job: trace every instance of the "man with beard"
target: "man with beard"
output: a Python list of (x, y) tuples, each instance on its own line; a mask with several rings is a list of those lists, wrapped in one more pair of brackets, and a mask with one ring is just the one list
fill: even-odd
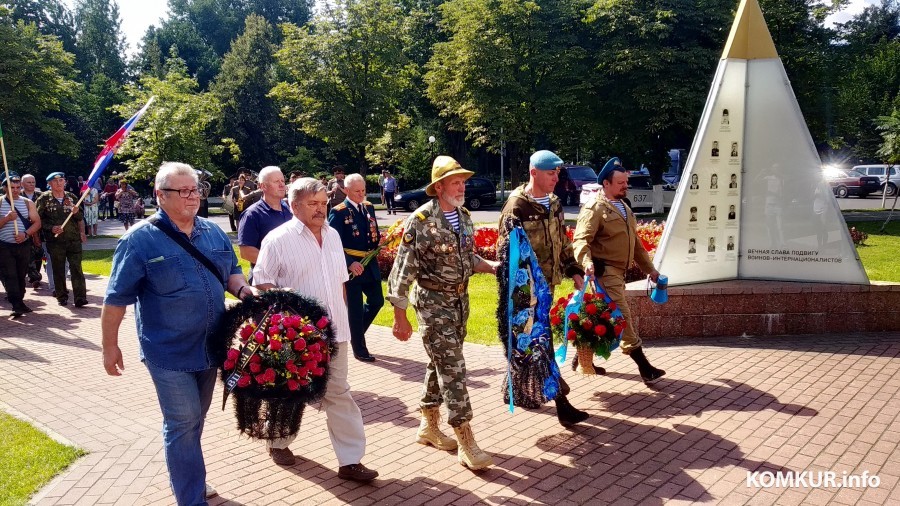
[[(436, 198), (420, 207), (406, 220), (403, 237), (388, 282), (388, 299), (394, 307), (393, 335), (402, 341), (408, 340), (413, 332), (406, 313), (410, 300), (408, 291), (415, 280), (417, 285), (412, 299), (424, 345), (429, 358), (420, 406), (422, 418), (416, 442), (445, 450), (458, 449), (458, 462), (474, 471), (492, 465), (492, 458), (477, 446), (469, 422), (473, 416), (466, 384), (466, 367), (462, 349), (469, 314), (468, 281), (474, 272), (496, 273), (497, 263), (485, 260), (474, 253), (474, 229), (471, 218), (463, 206), (465, 198), (465, 181), (474, 173), (463, 168), (450, 156), (438, 156), (433, 163), (431, 182), (426, 188), (426, 194)], [(440, 419), (439, 408), (442, 402), (447, 406), (449, 424), (456, 433), (459, 443), (441, 432), (438, 425)]]
[(660, 274), (654, 267), (636, 232), (637, 222), (631, 210), (623, 201), (627, 195), (628, 175), (621, 165), (607, 163), (598, 177), (603, 187), (596, 198), (582, 209), (578, 217), (573, 242), (575, 256), (587, 275), (595, 274), (601, 285), (622, 312), (627, 324), (622, 337), (621, 350), (637, 363), (642, 380), (647, 384), (654, 383), (666, 373), (652, 366), (644, 354), (641, 340), (636, 331), (625, 294), (625, 273), (634, 262), (655, 282)]

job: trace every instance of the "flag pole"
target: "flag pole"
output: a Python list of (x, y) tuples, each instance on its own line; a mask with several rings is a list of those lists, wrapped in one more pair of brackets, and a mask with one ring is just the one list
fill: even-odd
[(58, 237), (62, 232), (62, 231), (66, 225), (78, 209), (81, 204), (85, 198), (90, 188), (86, 191), (82, 192), (81, 196), (75, 204), (64, 222), (60, 226), (61, 231), (53, 236)]
[[(7, 185), (7, 193), (11, 208), (11, 212), (14, 208), (14, 204), (8, 167), (5, 149), (5, 145), (2, 132), (2, 126), (0, 126), (0, 151), (2, 151), (2, 157)], [(14, 228), (14, 235), (18, 235), (18, 220), (13, 220)]]

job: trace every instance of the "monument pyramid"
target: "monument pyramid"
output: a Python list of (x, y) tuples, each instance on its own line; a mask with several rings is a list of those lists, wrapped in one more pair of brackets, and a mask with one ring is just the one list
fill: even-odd
[(654, 262), (659, 271), (669, 276), (669, 284), (676, 285), (734, 279), (759, 279), (869, 284), (836, 200), (822, 175), (821, 162), (764, 19), (757, 0), (742, 0), (713, 80), (687, 163)]

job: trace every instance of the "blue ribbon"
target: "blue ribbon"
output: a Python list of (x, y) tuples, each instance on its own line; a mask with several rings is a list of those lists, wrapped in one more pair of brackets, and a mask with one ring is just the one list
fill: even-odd
[(508, 338), (507, 377), (509, 401), (509, 412), (514, 413), (513, 385), (511, 372), (513, 347), (515, 346), (512, 319), (513, 308), (512, 299), (513, 292), (516, 286), (515, 279), (520, 259), (520, 245), (519, 234), (522, 229), (514, 228), (509, 235), (509, 254), (508, 291), (507, 298), (509, 302), (507, 309), (507, 319), (509, 323)]

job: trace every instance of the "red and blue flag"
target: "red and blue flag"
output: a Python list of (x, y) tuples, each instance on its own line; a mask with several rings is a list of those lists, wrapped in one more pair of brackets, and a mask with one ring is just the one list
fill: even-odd
[(148, 109), (155, 97), (151, 97), (147, 104), (136, 113), (118, 130), (107, 140), (101, 152), (95, 162), (93, 169), (81, 190), (83, 192), (87, 189), (93, 187), (97, 182), (105, 169), (119, 148), (138, 121)]

